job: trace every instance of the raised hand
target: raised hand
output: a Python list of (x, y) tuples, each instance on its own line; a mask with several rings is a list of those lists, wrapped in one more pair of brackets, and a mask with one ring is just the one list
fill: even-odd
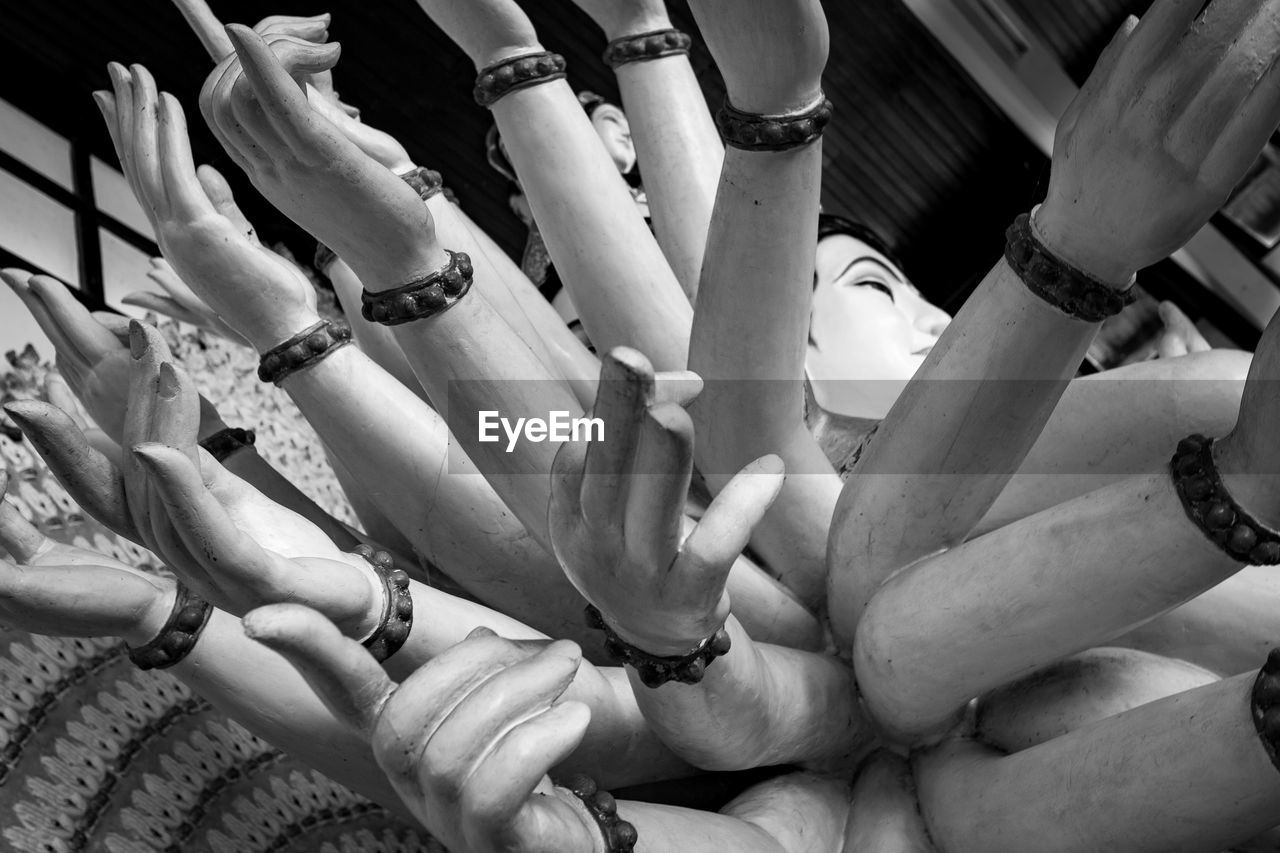
[(159, 95), (149, 72), (136, 65), (129, 74), (122, 66), (111, 64), (114, 93), (95, 93), (126, 173), (144, 209), (150, 213), (162, 250), (178, 275), (218, 315), (262, 353), (318, 321), (314, 289), (300, 270), (256, 241), (221, 175), (210, 167), (194, 168), (182, 107), (170, 94)]
[(354, 636), (362, 636), (377, 620), (383, 606), (381, 584), (361, 557), (340, 551), (318, 527), (270, 501), (194, 447), (196, 397), (189, 380), (181, 370), (161, 360), (159, 336), (135, 322), (129, 404), (124, 431), (124, 445), (132, 450), (122, 472), (88, 446), (72, 419), (50, 405), (29, 401), (10, 404), (5, 411), (19, 424), (68, 491), (89, 513), (117, 532), (153, 551), (199, 594), (226, 611), (240, 613), (267, 602), (298, 601), (320, 609)]
[(1135, 271), (1160, 260), (1182, 246), (1227, 198), (1280, 122), (1280, 77), (1276, 70), (1280, 9), (1259, 0), (1173, 0), (1154, 4), (1139, 24), (1131, 18), (1121, 29), (1058, 124), (1048, 196), (1033, 218), (1040, 237), (1055, 254), (1103, 281), (1123, 285)]
[(716, 498), (688, 537), (684, 538), (684, 506), (692, 472), (693, 428), (687, 413), (675, 403), (655, 403), (653, 368), (641, 354), (620, 347), (604, 359), (595, 413), (605, 423), (605, 440), (591, 443), (565, 443), (557, 456), (552, 475), (551, 538), (556, 554), (573, 584), (601, 611), (609, 625), (631, 643), (657, 655), (682, 655), (722, 627), (730, 611), (726, 585), (730, 568), (783, 482), (781, 463), (774, 457), (766, 457), (745, 468)]
[[(0, 621), (37, 634), (74, 637), (118, 636), (137, 646), (151, 640), (165, 624), (172, 606), (175, 588), (171, 582), (140, 571), (101, 554), (51, 540), (23, 518), (14, 505), (0, 497), (0, 542), (10, 559), (0, 559)], [(7, 486), (7, 475), (0, 471), (0, 495)]]
[(439, 268), (446, 256), (434, 243), (432, 218), (416, 193), (381, 164), (367, 156), (330, 121), (310, 106), (306, 95), (291, 75), (299, 77), (332, 67), (340, 52), (337, 44), (316, 45), (289, 36), (273, 35), (267, 41), (246, 27), (232, 25), (227, 31), (238, 53), (223, 60), (206, 81), (201, 94), (201, 111), (215, 136), (258, 189), (280, 210), (339, 254), (369, 288), (383, 289), (396, 286)]
[(560, 700), (582, 661), (576, 645), (562, 640), (537, 649), (505, 640), (483, 629), (420, 668), (396, 687), (362, 648), (344, 637), (319, 614), (297, 606), (279, 605), (255, 610), (244, 618), (245, 633), (288, 658), (338, 717), (371, 740), (376, 759), (411, 812), (451, 849), (490, 853), (571, 853), (597, 850), (601, 838), (593, 820), (573, 795), (552, 785), (547, 773), (574, 750), (585, 733), (590, 717), (589, 708), (578, 702)]

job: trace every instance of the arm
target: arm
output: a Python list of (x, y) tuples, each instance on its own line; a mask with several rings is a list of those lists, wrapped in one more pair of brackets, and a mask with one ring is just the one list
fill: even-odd
[[(679, 282), (692, 301), (697, 294), (717, 183), (725, 152), (686, 50), (662, 56), (613, 66), (641, 169), (656, 239)], [(672, 28), (663, 0), (578, 0), (578, 5), (594, 19), (611, 42)]]
[[(1127, 287), (1135, 271), (1175, 251), (1207, 220), (1251, 164), (1280, 118), (1280, 88), (1268, 70), (1278, 42), (1269, 24), (1250, 29), (1253, 6), (1244, 3), (1200, 19), (1202, 4), (1156, 3), (1140, 25), (1123, 27), (1059, 123), (1048, 195), (1029, 223), (1034, 238), (1049, 256), (1092, 279), (1098, 296)], [(829, 548), (829, 600), (842, 602), (831, 616), (839, 643), (850, 644), (860, 613), (878, 585), (895, 569), (962, 540), (991, 506), (1040, 434), (1097, 327), (1094, 321), (1070, 315), (1030, 292), (1007, 260), (1001, 260), (962, 309), (889, 414), (842, 493), (836, 509)]]
[[(780, 497), (753, 536), (753, 544), (804, 602), (814, 607), (825, 593), (825, 553), (829, 521), (839, 493), (839, 482), (804, 423), (803, 369), (810, 316), (822, 162), (821, 140), (779, 151), (749, 151), (731, 145), (726, 151), (706, 253), (690, 351), (690, 367), (707, 379), (707, 390), (691, 410), (701, 439), (696, 446), (698, 466), (714, 492), (748, 461), (768, 452), (780, 455), (790, 473)], [(749, 113), (776, 115), (800, 113), (821, 103), (820, 77), (827, 58), (827, 23), (817, 2), (786, 0), (745, 9), (726, 2), (697, 2), (691, 7), (725, 76), (730, 104)]]
[[(601, 353), (619, 345), (632, 346), (651, 355), (660, 370), (684, 370), (692, 310), (662, 253), (640, 216), (620, 175), (595, 133), (568, 85), (561, 79), (513, 91), (492, 105), (493, 114), (544, 238), (593, 342)], [(511, 0), (491, 0), (465, 4), (420, 0), (419, 6), (466, 52), (479, 71), (500, 60), (543, 50), (526, 17)]]

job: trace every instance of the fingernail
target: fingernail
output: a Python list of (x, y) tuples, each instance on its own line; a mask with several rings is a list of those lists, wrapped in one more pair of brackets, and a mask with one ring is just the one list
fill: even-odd
[(180, 381), (171, 362), (162, 362), (159, 368), (158, 389), (159, 396), (163, 399), (170, 400), (178, 395), (180, 388)]
[(148, 343), (144, 327), (138, 320), (131, 320), (129, 325), (130, 347), (131, 355), (134, 360), (140, 360), (146, 352), (148, 347)]

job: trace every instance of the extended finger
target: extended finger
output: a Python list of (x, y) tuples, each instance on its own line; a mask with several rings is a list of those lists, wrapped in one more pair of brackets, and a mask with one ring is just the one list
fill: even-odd
[(123, 296), (120, 302), (197, 326), (203, 325), (203, 318), (195, 314), (184, 306), (167, 296), (148, 291), (139, 291)]
[(714, 499), (697, 525), (684, 542), (679, 559), (683, 568), (688, 570), (689, 577), (702, 579), (709, 591), (714, 585), (721, 585), (735, 559), (747, 545), (752, 532), (776, 498), (784, 483), (784, 467), (780, 457), (769, 455), (754, 461), (737, 474)]
[(225, 33), (223, 25), (204, 0), (172, 0), (175, 4), (211, 58), (215, 63), (232, 52), (232, 46)]
[(687, 370), (683, 371), (666, 371), (655, 374), (654, 403), (667, 402), (686, 407), (696, 399), (703, 390), (704, 382), (696, 372)]
[(1103, 89), (1112, 83), (1126, 46), (1139, 24), (1139, 18), (1130, 14), (1121, 24), (1100, 56), (1082, 87), (1059, 119), (1059, 128), (1070, 128), (1074, 125), (1084, 104), (1095, 102)]
[(259, 244), (255, 230), (236, 203), (230, 186), (223, 175), (215, 168), (209, 165), (202, 165), (196, 170), (197, 178), (208, 198), (218, 212), (233, 223), (252, 243)]
[(1270, 66), (1242, 102), (1205, 158), (1201, 170), (1201, 178), (1212, 187), (1233, 187), (1243, 176), (1267, 143), (1280, 121), (1280, 58), (1273, 57)]
[(82, 431), (87, 431), (90, 427), (79, 399), (75, 396), (66, 380), (58, 370), (54, 369), (49, 371), (46, 375), (44, 385), (44, 399), (48, 402), (70, 415)]
[[(115, 94), (105, 90), (96, 90), (90, 93), (104, 120), (118, 161), (123, 162), (124, 152), (121, 142)], [(132, 182), (125, 176), (132, 192), (133, 188)]]
[(651, 406), (639, 427), (640, 436), (632, 472), (628, 480), (628, 493), (625, 514), (625, 538), (627, 549), (640, 563), (664, 572), (679, 549), (683, 513), (693, 468), (694, 427), (687, 411), (672, 402)]
[(2, 496), (8, 485), (8, 474), (0, 470), (0, 545), (19, 563), (28, 563), (42, 551), (47, 542), (47, 537), (25, 519), (13, 504)]
[(108, 71), (112, 83), (114, 95), (116, 126), (114, 140), (117, 144), (121, 167), (133, 193), (148, 217), (154, 222), (154, 214), (145, 200), (137, 179), (133, 163), (134, 151), (133, 125), (134, 121), (134, 103), (133, 80), (128, 70), (119, 62), (109, 62)]
[(233, 54), (217, 66), (203, 84), (199, 100), (200, 111), (207, 125), (221, 146), (241, 170), (252, 176), (254, 172), (254, 163), (251, 157), (253, 141), (236, 122), (231, 109), (230, 94), (237, 78), (243, 73), (238, 58)]
[(1117, 79), (1125, 78), (1140, 86), (1153, 68), (1160, 63), (1183, 37), (1192, 25), (1215, 0), (1161, 0), (1152, 4), (1129, 38), (1129, 49), (1115, 66)]
[(128, 509), (122, 475), (101, 453), (91, 447), (71, 417), (54, 406), (37, 401), (26, 400), (6, 404), (4, 410), (21, 429), (58, 480), (84, 510), (113, 531), (142, 545)]
[[(156, 329), (133, 320), (130, 324), (130, 351), (131, 355), (128, 398), (121, 444), (126, 449), (150, 440), (160, 364), (170, 359), (167, 347)], [(135, 527), (147, 540), (148, 547), (154, 547), (149, 511), (151, 504), (150, 496), (151, 486), (138, 460), (131, 454), (125, 453), (123, 472), (130, 511)]]
[(285, 35), (315, 43), (326, 42), (331, 16), (328, 12), (320, 15), (307, 17), (283, 15), (274, 15), (266, 17), (253, 26), (253, 30), (265, 38), (274, 35)]
[(170, 93), (162, 93), (160, 97), (159, 116), (159, 151), (160, 171), (165, 193), (171, 208), (171, 214), (186, 222), (214, 213), (214, 209), (197, 180), (190, 144), (185, 114), (179, 102)]
[(289, 660), (335, 716), (370, 739), (380, 712), (396, 688), (377, 661), (358, 643), (344, 636), (332, 622), (315, 610), (297, 604), (274, 604), (258, 608), (245, 615), (242, 620), (246, 636), (264, 644)]
[[(581, 743), (591, 719), (590, 709), (581, 702), (569, 701), (558, 704), (511, 729), (492, 749), (466, 781), (462, 792), (461, 811), (474, 816), (479, 824), (492, 827), (510, 840), (536, 838), (544, 827), (524, 825), (525, 815), (523, 808), (549, 771), (569, 758)], [(507, 849), (501, 840), (495, 849)]]
[(0, 269), (0, 277), (19, 298), (53, 345), (57, 353), (63, 358), (79, 362), (80, 356), (78, 350), (64, 334), (60, 326), (53, 320), (44, 304), (31, 288), (31, 281), (35, 276), (26, 271), (15, 268)]
[(248, 77), (243, 74), (237, 78), (232, 86), (230, 97), (231, 113), (235, 122), (271, 160), (278, 161), (288, 157), (290, 152), (289, 144), (269, 118), (263, 104), (259, 100)]
[(625, 506), (624, 479), (630, 469), (639, 437), (639, 425), (645, 417), (646, 407), (652, 402), (654, 391), (653, 369), (648, 359), (635, 350), (619, 347), (606, 355), (601, 364), (601, 373), (593, 415), (604, 422), (603, 441), (592, 442), (586, 452), (581, 502), (584, 513), (601, 521), (620, 520)]
[[(264, 112), (280, 134), (296, 150), (308, 146), (314, 136), (311, 127), (313, 115), (304, 90), (290, 74), (310, 74), (332, 69), (338, 60), (341, 49), (338, 43), (317, 45), (281, 37), (270, 46), (257, 34), (247, 27), (232, 25), (227, 30), (242, 64), (243, 69)], [(272, 46), (282, 52), (278, 58)]]
[(45, 309), (50, 321), (56, 325), (79, 362), (88, 366), (94, 365), (110, 354), (120, 349), (118, 341), (94, 319), (86, 307), (76, 299), (65, 285), (48, 276), (36, 275), (30, 279), (31, 292), (38, 298)]
[(453, 708), (432, 735), (423, 756), (423, 761), (438, 773), (454, 770), (453, 775), (461, 784), (499, 738), (510, 729), (548, 709), (572, 681), (581, 661), (581, 651), (570, 641), (557, 641), (530, 658), (509, 666), (475, 687)]
[(168, 205), (160, 170), (158, 146), (158, 92), (154, 79), (148, 70), (141, 65), (133, 64), (131, 68), (133, 84), (133, 139), (132, 160), (138, 189), (143, 193), (140, 200), (145, 207), (149, 206), (158, 218), (165, 218), (168, 214)]

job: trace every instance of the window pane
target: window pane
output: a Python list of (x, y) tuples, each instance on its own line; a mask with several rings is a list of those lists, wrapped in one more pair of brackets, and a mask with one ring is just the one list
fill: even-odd
[(79, 286), (78, 257), (74, 215), (70, 209), (52, 200), (23, 181), (4, 171), (0, 172), (0, 245), (72, 285)]
[(91, 170), (96, 204), (98, 208), (147, 237), (153, 238), (154, 232), (122, 173), (96, 157), (91, 157)]
[(70, 144), (66, 139), (0, 98), (0, 147), (12, 156), (68, 189), (73, 187), (71, 167)]
[(104, 296), (107, 304), (132, 316), (140, 317), (146, 312), (141, 309), (125, 305), (121, 301), (124, 296), (142, 290), (156, 290), (145, 274), (150, 267), (150, 256), (107, 231), (100, 228), (100, 235), (104, 283)]

